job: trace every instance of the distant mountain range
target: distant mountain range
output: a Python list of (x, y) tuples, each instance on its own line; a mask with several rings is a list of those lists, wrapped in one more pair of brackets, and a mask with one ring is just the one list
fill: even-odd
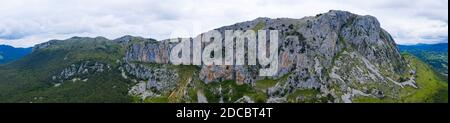
[(5, 45), (0, 45), (0, 64), (2, 64), (10, 62), (21, 58), (25, 56), (26, 55), (30, 54), (32, 50), (32, 48), (15, 48), (11, 46)]
[(399, 48), (401, 52), (404, 52), (412, 54), (428, 64), (432, 66), (434, 70), (435, 70), (448, 79), (448, 43), (441, 43), (437, 44), (427, 44), (407, 45), (398, 45)]

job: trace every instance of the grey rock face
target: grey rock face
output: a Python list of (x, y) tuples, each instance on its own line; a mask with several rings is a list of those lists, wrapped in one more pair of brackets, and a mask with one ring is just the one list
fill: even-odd
[(33, 47), (33, 51), (39, 50), (40, 49), (44, 49), (52, 45), (53, 44), (54, 44), (59, 40), (52, 40), (47, 42), (39, 44), (38, 44)]
[(267, 101), (267, 103), (286, 103), (287, 101), (288, 100), (284, 97), (279, 98), (281, 97), (270, 97)]
[(198, 103), (208, 103), (207, 99), (203, 93), (202, 91), (197, 91), (197, 97)]
[(144, 41), (146, 42), (135, 44), (131, 44), (131, 46), (127, 48), (125, 59), (126, 61), (130, 61), (152, 63), (167, 64), (169, 63), (170, 55), (170, 51), (175, 45), (176, 44), (171, 44), (167, 41), (163, 41), (159, 42), (155, 41)]
[(147, 98), (148, 97), (155, 97), (160, 96), (160, 95), (169, 93), (177, 87), (179, 79), (179, 76), (175, 70), (171, 69), (166, 66), (162, 65), (163, 66), (152, 66), (152, 67), (139, 64), (126, 63), (122, 69), (128, 74), (127, 76), (123, 78), (129, 79), (131, 79), (127, 77), (131, 77), (134, 78), (137, 83), (138, 81), (138, 84), (133, 87), (132, 88), (129, 92), (131, 95), (135, 95), (139, 96), (143, 99)]

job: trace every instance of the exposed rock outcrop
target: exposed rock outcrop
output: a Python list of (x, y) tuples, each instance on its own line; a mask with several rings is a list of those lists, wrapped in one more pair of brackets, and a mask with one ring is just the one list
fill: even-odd
[[(374, 84), (384, 88), (369, 87), (364, 89), (368, 91), (377, 91), (376, 95), (380, 96), (385, 91), (398, 89), (396, 85), (405, 86), (414, 86), (414, 80), (412, 77), (407, 83), (397, 82), (409, 69), (399, 52), (392, 37), (384, 30), (380, 26), (380, 24), (376, 18), (371, 16), (364, 16), (353, 14), (349, 12), (332, 10), (326, 13), (300, 19), (278, 18), (280, 19), (261, 18), (215, 29), (224, 34), (225, 30), (279, 30), (279, 68), (276, 75), (268, 79), (276, 79), (288, 75), (287, 79), (279, 82), (273, 87), (269, 88), (267, 92), (273, 102), (278, 102), (287, 95), (299, 89), (313, 89), (320, 90), (321, 94), (317, 96), (331, 95), (340, 102), (349, 102), (354, 95), (353, 89), (362, 89), (364, 85)], [(246, 65), (222, 66), (210, 66), (202, 65), (199, 75), (199, 79), (205, 83), (218, 82), (229, 80), (234, 80), (238, 85), (247, 84), (254, 86), (255, 82), (264, 78), (258, 76), (259, 65), (252, 66)], [(166, 64), (170, 62), (169, 59), (170, 50), (177, 43), (170, 43), (167, 41), (146, 41), (139, 43), (130, 44), (127, 50), (125, 60), (129, 62), (133, 61), (151, 63)], [(203, 47), (208, 43), (204, 43)]]
[(127, 63), (121, 68), (123, 73), (122, 74), (123, 78), (128, 79), (134, 79), (132, 80), (138, 83), (130, 89), (129, 94), (139, 96), (143, 99), (150, 97), (157, 97), (163, 95), (161, 94), (166, 94), (174, 90), (178, 86), (180, 80), (179, 76), (175, 70), (171, 69), (164, 65), (158, 66), (149, 66), (138, 64)]
[(64, 69), (56, 75), (52, 76), (52, 80), (56, 82), (56, 85), (54, 86), (58, 85), (58, 86), (63, 82), (68, 80), (77, 81), (81, 80), (86, 81), (88, 80), (88, 75), (110, 71), (111, 69), (110, 65), (102, 63), (90, 61), (86, 61), (76, 64), (69, 65), (71, 66), (69, 67)]

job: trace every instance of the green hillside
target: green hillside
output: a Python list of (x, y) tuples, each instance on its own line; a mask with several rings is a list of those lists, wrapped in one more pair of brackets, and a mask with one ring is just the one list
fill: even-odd
[(412, 54), (421, 60), (430, 65), (433, 69), (439, 73), (442, 78), (448, 79), (448, 43), (441, 43), (439, 44), (427, 44), (407, 45), (398, 45), (400, 51)]
[(355, 99), (356, 102), (392, 102), (415, 103), (425, 102), (432, 103), (448, 103), (448, 83), (440, 77), (438, 75), (429, 65), (420, 60), (416, 57), (410, 54), (405, 54), (402, 56), (411, 64), (412, 68), (416, 70), (416, 81), (418, 89), (410, 87), (405, 87), (399, 94), (399, 99), (394, 99), (388, 98), (378, 99), (374, 98), (366, 97)]

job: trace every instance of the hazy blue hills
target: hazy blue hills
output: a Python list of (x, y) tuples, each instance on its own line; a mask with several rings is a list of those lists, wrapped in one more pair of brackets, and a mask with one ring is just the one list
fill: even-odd
[(30, 54), (32, 50), (32, 48), (15, 48), (11, 46), (5, 45), (0, 45), (0, 64), (2, 64), (10, 62), (21, 58), (25, 56), (26, 55)]

